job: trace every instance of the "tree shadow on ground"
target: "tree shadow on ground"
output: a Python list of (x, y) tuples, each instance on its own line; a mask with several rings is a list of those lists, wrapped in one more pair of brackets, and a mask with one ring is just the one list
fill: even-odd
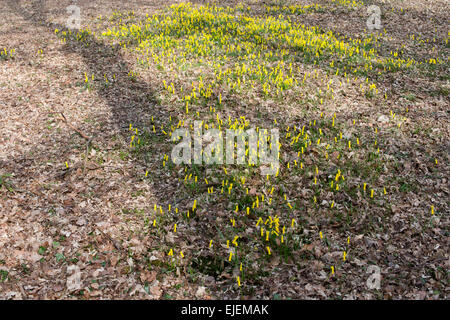
[[(130, 139), (128, 129), (130, 124), (138, 128), (146, 128), (149, 123), (149, 119), (153, 116), (158, 119), (167, 114), (168, 110), (158, 104), (152, 87), (137, 77), (133, 79), (129, 76), (132, 70), (127, 61), (121, 55), (119, 45), (107, 45), (99, 41), (92, 36), (87, 36), (84, 43), (69, 38), (63, 48), (63, 53), (80, 55), (84, 62), (84, 67), (89, 76), (93, 75), (96, 79), (101, 79), (106, 75), (111, 78), (116, 75), (112, 86), (95, 88), (95, 91), (107, 105), (111, 113), (109, 121), (118, 131), (122, 132), (124, 140)], [(26, 21), (37, 27), (47, 28), (50, 35), (55, 29), (68, 31), (65, 26), (55, 23), (48, 22), (46, 16), (46, 0), (34, 1), (30, 11), (20, 7), (20, 1), (11, 0), (7, 3), (14, 11)], [(160, 191), (164, 194), (159, 198), (163, 203), (167, 201), (167, 190), (153, 190), (156, 192)], [(100, 141), (101, 135), (94, 133), (92, 139), (93, 144), (106, 141)], [(152, 163), (147, 163), (148, 168), (152, 167)], [(9, 163), (15, 163), (13, 158)]]

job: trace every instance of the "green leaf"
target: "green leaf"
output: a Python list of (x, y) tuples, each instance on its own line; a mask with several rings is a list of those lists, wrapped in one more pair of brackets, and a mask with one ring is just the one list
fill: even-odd
[(46, 251), (46, 248), (44, 246), (40, 246), (38, 252), (39, 255), (44, 255)]
[(55, 256), (55, 257), (58, 263), (59, 262), (62, 260), (65, 260), (65, 256), (64, 255), (60, 253), (56, 253)]
[(5, 270), (0, 270), (0, 282), (3, 282), (7, 280), (9, 272)]

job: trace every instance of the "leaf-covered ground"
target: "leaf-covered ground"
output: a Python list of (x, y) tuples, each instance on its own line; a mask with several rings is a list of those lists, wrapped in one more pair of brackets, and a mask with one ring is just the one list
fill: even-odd
[[(80, 8), (81, 30), (66, 29), (71, 1), (6, 1), (1, 3), (0, 26), (0, 298), (6, 299), (448, 299), (449, 173), (449, 54), (448, 5), (447, 1), (359, 1), (337, 0), (293, 1), (126, 1), (76, 1)], [(262, 176), (258, 165), (176, 165), (171, 161), (172, 133), (178, 128), (193, 130), (194, 121), (202, 121), (202, 129), (280, 129), (279, 171), (273, 176)], [(367, 31), (368, 8), (372, 3), (381, 7), (381, 30)], [(380, 287), (376, 286), (374, 270), (380, 270)]]

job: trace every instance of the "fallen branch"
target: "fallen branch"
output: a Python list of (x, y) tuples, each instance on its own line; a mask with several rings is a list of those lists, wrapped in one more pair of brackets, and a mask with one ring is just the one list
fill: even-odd
[(63, 113), (61, 112), (53, 112), (49, 114), (53, 114), (57, 113), (60, 115), (59, 119), (60, 119), (67, 124), (66, 125), (77, 133), (83, 138), (90, 142), (91, 140), (91, 138), (89, 137), (77, 128), (67, 121), (67, 119)]
[(126, 257), (128, 254), (127, 250), (120, 245), (119, 242), (118, 242), (111, 237), (110, 235), (105, 232), (103, 232), (100, 228), (96, 228), (99, 232), (109, 240), (110, 240), (116, 249), (120, 252), (124, 252)]

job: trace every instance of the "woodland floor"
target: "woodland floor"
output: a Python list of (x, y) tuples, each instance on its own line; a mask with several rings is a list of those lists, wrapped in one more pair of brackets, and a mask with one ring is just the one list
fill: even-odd
[[(328, 59), (318, 63), (299, 61), (295, 49), (285, 59), (295, 65), (293, 78), (304, 84), (287, 89), (281, 98), (272, 93), (265, 97), (258, 83), (257, 90), (233, 90), (226, 86), (213, 88), (213, 98), (194, 102), (188, 115), (178, 87), (186, 91), (213, 74), (195, 55), (196, 68), (178, 69), (162, 56), (143, 66), (135, 42), (100, 35), (113, 26), (137, 22), (180, 1), (76, 1), (81, 10), (81, 28), (88, 31), (78, 38), (64, 34), (70, 0), (28, 1), (3, 0), (0, 4), (0, 50), (6, 50), (0, 59), (0, 299), (449, 299), (449, 158), (449, 5), (447, 1), (368, 1), (353, 8), (342, 1), (299, 1), (295, 4), (319, 3), (323, 9), (293, 16), (307, 26), (318, 26), (342, 37), (365, 38), (371, 33), (366, 30), (367, 8), (371, 3), (381, 6), (383, 34), (374, 48), (379, 56), (390, 56), (394, 50), (423, 64), (390, 72), (348, 78), (331, 67)], [(280, 177), (267, 178), (254, 168), (175, 166), (166, 157), (174, 146), (165, 132), (183, 120), (194, 119), (197, 111), (212, 124), (219, 115), (225, 124), (241, 117), (262, 128), (272, 128), (276, 119), (283, 137)], [(257, 18), (267, 14), (266, 6), (291, 6), (289, 1), (241, 1), (226, 1), (215, 1), (215, 6), (229, 6), (237, 13)], [(311, 142), (303, 154), (288, 143), (305, 125)], [(371, 264), (381, 271), (381, 288), (368, 288)], [(278, 231), (268, 226), (276, 216), (281, 223)], [(360, 90), (375, 82), (378, 93)], [(175, 92), (166, 89), (172, 81), (176, 86)], [(208, 114), (213, 99), (217, 110)], [(335, 189), (336, 180), (343, 184), (340, 191)]]

